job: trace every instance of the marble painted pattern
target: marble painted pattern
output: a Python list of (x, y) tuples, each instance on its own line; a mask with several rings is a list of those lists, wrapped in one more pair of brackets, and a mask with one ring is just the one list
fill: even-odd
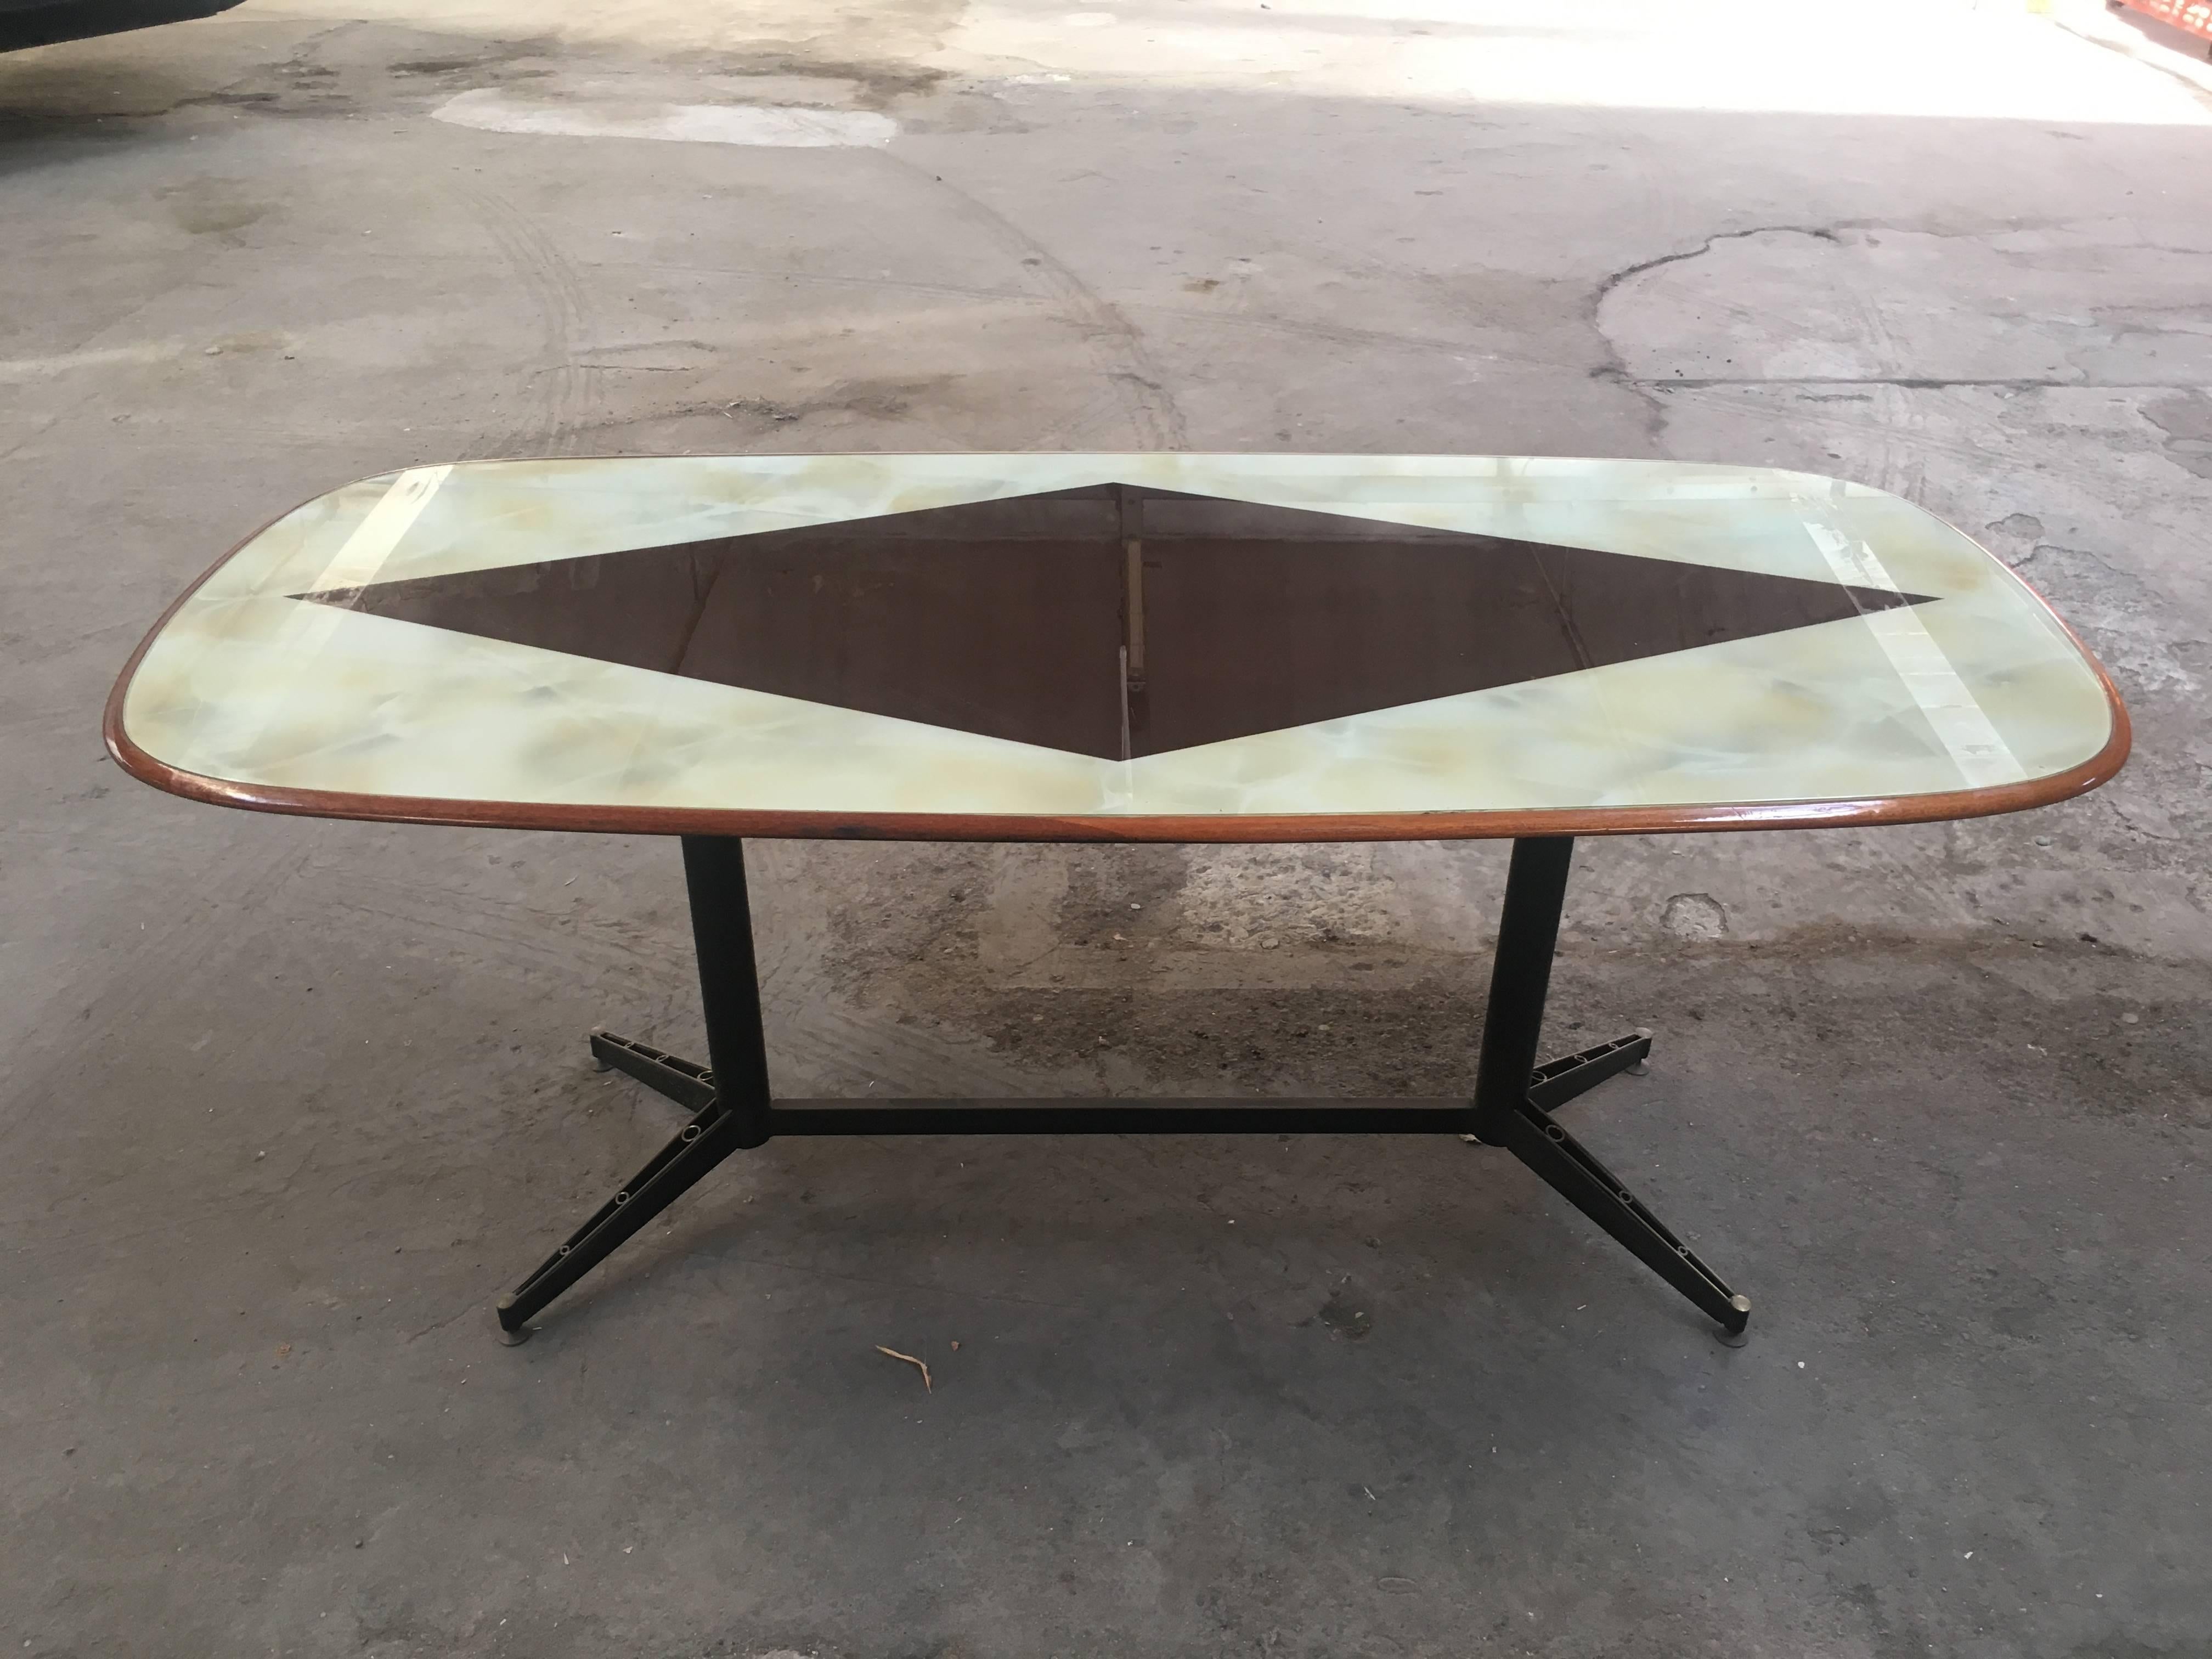
[[(1990, 554), (1911, 503), (1863, 486), (1775, 470), (1649, 462), (1464, 457), (1218, 456), (1151, 454), (696, 458), (473, 463), (364, 480), (305, 505), (245, 545), (187, 600), (148, 648), (122, 705), (125, 730), (152, 757), (186, 773), (252, 786), (466, 800), (798, 811), (1069, 815), (1384, 813), (1828, 800), (1907, 796), (2049, 776), (2090, 760), (2109, 740), (2112, 716), (2097, 673), (2037, 599)], [(1936, 601), (1911, 609), (1913, 685), (1869, 618), (1853, 618), (1125, 762), (1107, 761), (491, 641), (290, 599), (301, 591), (730, 536), (1113, 481), (1820, 580), (1836, 580), (1833, 550)], [(1930, 679), (1998, 739), (1997, 759), (1966, 757), (1928, 714)]]

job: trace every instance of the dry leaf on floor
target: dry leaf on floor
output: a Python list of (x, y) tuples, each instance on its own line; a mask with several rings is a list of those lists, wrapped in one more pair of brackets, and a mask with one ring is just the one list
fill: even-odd
[(929, 1370), (925, 1362), (914, 1356), (900, 1352), (881, 1345), (877, 1345), (877, 1351), (884, 1355), (915, 1366), (921, 1372), (926, 1392), (933, 1392)]

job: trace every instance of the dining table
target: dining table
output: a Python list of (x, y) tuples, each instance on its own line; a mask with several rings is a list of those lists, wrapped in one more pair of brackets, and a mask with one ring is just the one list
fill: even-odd
[[(106, 743), (136, 778), (187, 799), (261, 811), (437, 826), (678, 837), (687, 884), (706, 1043), (696, 1059), (599, 1029), (588, 1053), (690, 1114), (669, 1141), (495, 1306), (498, 1331), (520, 1342), (547, 1306), (728, 1156), (783, 1135), (1419, 1133), (1503, 1148), (1739, 1341), (1752, 1304), (1559, 1119), (1576, 1096), (1647, 1060), (1649, 1029), (1543, 1060), (1540, 1033), (1576, 838), (1912, 824), (2042, 807), (2098, 787), (2124, 761), (2129, 721), (2109, 678), (2062, 620), (2001, 561), (1923, 507), (1872, 486), (1764, 466), (1529, 456), (1139, 453), (753, 454), (526, 459), (409, 465), (322, 494), (250, 536), (185, 590), (128, 660), (106, 705)], [(743, 842), (789, 837), (1005, 842), (1305, 843), (1507, 839), (1512, 843), (1470, 1094), (1434, 1099), (778, 1097), (771, 1090)], [(1243, 902), (1280, 902), (1261, 878)]]

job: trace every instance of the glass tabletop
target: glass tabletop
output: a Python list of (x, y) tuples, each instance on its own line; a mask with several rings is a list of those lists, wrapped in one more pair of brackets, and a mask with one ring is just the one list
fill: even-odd
[(1584, 833), (1938, 818), (2034, 806), (2096, 787), (2125, 757), (2126, 716), (2100, 668), (2030, 589), (1960, 532), (1887, 492), (1797, 472), (1664, 462), (1438, 456), (1145, 454), (689, 457), (459, 463), (380, 475), (307, 502), (245, 543), (179, 600), (126, 667), (108, 707), (109, 745), (133, 774), (180, 793), (242, 806), (343, 817), (620, 831), (1030, 839), (1298, 840)]

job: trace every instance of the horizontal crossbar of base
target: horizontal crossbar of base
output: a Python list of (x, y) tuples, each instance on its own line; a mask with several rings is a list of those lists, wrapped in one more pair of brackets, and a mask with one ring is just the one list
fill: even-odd
[(1464, 1099), (1240, 1100), (1218, 1098), (1084, 1100), (1052, 1098), (981, 1101), (970, 1099), (779, 1100), (766, 1113), (769, 1134), (808, 1136), (985, 1133), (1048, 1134), (1191, 1133), (1206, 1134), (1364, 1133), (1471, 1133), (1472, 1104)]

